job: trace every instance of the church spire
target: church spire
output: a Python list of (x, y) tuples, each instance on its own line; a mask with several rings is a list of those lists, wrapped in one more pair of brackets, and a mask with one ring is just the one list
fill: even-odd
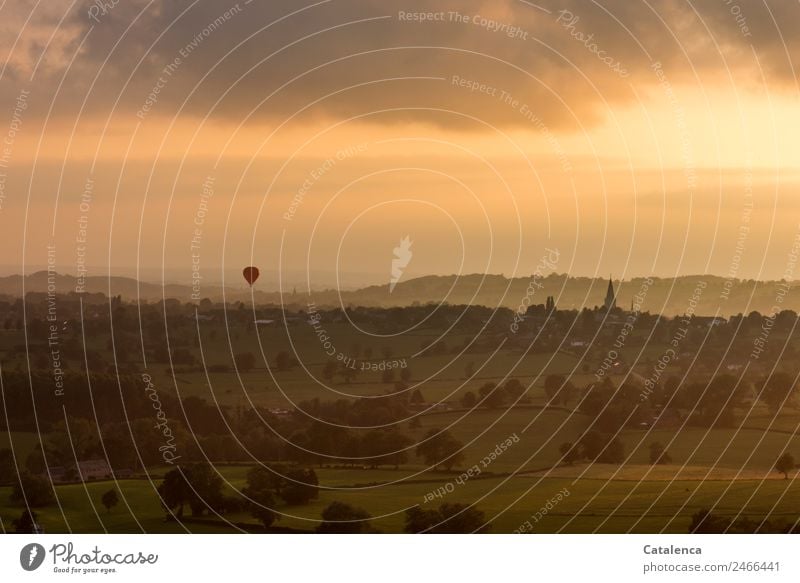
[(606, 310), (610, 310), (616, 308), (616, 299), (613, 284), (613, 280), (610, 274), (609, 281), (606, 296), (604, 302), (604, 306)]

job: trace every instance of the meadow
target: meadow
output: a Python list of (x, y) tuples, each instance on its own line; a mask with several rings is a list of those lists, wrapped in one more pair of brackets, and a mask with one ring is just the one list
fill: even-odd
[[(800, 413), (788, 406), (776, 415), (751, 397), (737, 410), (738, 423), (731, 427), (698, 427), (683, 420), (666, 426), (622, 428), (618, 435), (626, 450), (619, 463), (563, 463), (562, 444), (579, 440), (592, 423), (592, 417), (579, 409), (580, 389), (592, 382), (604, 352), (597, 350), (528, 351), (500, 341), (494, 349), (463, 349), (473, 336), (455, 331), (440, 351), (420, 353), (421, 347), (438, 341), (441, 330), (420, 328), (393, 338), (365, 337), (346, 323), (330, 322), (326, 329), (339, 351), (359, 363), (404, 360), (408, 371), (407, 391), (419, 390), (423, 403), (396, 427), (416, 445), (432, 429), (447, 429), (463, 446), (464, 458), (449, 472), (428, 467), (409, 448), (409, 459), (398, 467), (315, 466), (320, 485), (319, 497), (302, 506), (277, 505), (280, 518), (272, 528), (309, 531), (317, 527), (322, 510), (333, 501), (345, 502), (370, 513), (372, 526), (384, 532), (402, 532), (407, 509), (451, 502), (473, 504), (482, 511), (493, 532), (512, 532), (536, 515), (531, 532), (686, 532), (694, 513), (707, 508), (719, 515), (781, 518), (793, 522), (797, 517), (800, 488), (774, 470), (775, 460), (785, 451), (799, 452)], [(164, 364), (150, 361), (145, 367), (159, 391), (181, 398), (198, 397), (211, 404), (233, 409), (257, 406), (272, 409), (292, 409), (302, 402), (388, 396), (401, 368), (389, 383), (379, 371), (361, 370), (354, 378), (323, 381), (323, 370), (329, 359), (312, 329), (303, 321), (283, 329), (276, 326), (229, 328), (222, 322), (199, 322), (199, 341), (181, 344), (193, 355), (194, 365), (175, 365), (174, 373)], [(58, 503), (36, 510), (47, 532), (233, 532), (264, 530), (245, 511), (178, 522), (166, 519), (155, 490), (169, 467), (151, 467), (129, 479), (56, 485)], [(515, 378), (526, 388), (523, 399), (498, 408), (465, 407), (461, 400), (468, 391), (477, 394), (485, 383), (501, 384)], [(213, 462), (225, 482), (225, 495), (232, 496), (244, 487), (247, 473), (260, 459), (248, 463)], [(645, 336), (636, 331), (626, 345), (634, 375), (645, 375), (664, 347), (647, 345), (644, 360), (635, 360)], [(564, 375), (579, 389), (570, 401), (557, 405), (549, 404), (544, 385), (547, 375)], [(0, 450), (12, 444), (21, 461), (41, 439), (33, 432), (0, 433)], [(7, 368), (22, 366), (22, 356), (15, 348), (24, 337), (6, 330), (0, 336)], [(5, 531), (20, 512), (9, 500), (10, 485), (0, 487), (0, 516)], [(88, 347), (107, 362), (113, 361), (108, 337), (87, 336)], [(477, 465), (481, 472), (430, 501), (430, 493), (449, 486), (467, 469)], [(661, 444), (669, 453), (670, 463), (652, 466), (650, 456), (653, 443)], [(99, 497), (112, 486), (120, 493), (120, 503), (107, 513)], [(244, 371), (233, 368), (237, 354), (256, 354), (255, 366)], [(275, 365), (276, 355), (284, 351), (298, 362), (283, 369)], [(513, 437), (514, 444), (484, 464), (497, 445)], [(543, 514), (542, 509), (559, 491), (570, 493)], [(627, 377), (614, 373), (609, 378), (616, 385)], [(675, 363), (664, 374), (681, 374)]]

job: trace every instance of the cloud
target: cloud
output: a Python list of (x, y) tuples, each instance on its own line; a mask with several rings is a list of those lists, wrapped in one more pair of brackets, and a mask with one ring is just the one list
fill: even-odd
[(85, 99), (84, 115), (133, 115), (160, 119), (182, 113), (194, 116), (241, 120), (244, 116), (276, 124), (295, 116), (297, 123), (358, 117), (377, 124), (421, 120), (452, 128), (535, 127), (532, 116), (550, 129), (579, 129), (602, 121), (610, 108), (632, 103), (658, 83), (650, 65), (658, 60), (672, 83), (702, 86), (721, 83), (752, 85), (761, 66), (771, 89), (792, 88), (797, 70), (800, 5), (786, 2), (744, 3), (727, 2), (690, 3), (667, 0), (653, 3), (619, 2), (488, 0), (401, 1), (337, 0), (299, 3), (295, 1), (172, 0), (168, 2), (121, 0), (90, 19), (91, 2), (7, 1), (0, 13), (0, 54), (9, 60), (0, 85), (3, 96), (17, 94), (20, 81), (42, 60), (32, 83), (39, 97), (39, 116), (52, 105), (54, 115), (74, 116)]

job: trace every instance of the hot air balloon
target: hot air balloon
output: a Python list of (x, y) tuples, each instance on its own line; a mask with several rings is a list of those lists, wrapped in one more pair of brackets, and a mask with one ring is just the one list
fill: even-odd
[(243, 275), (245, 279), (251, 287), (259, 277), (259, 271), (257, 267), (253, 266), (248, 266), (243, 269)]

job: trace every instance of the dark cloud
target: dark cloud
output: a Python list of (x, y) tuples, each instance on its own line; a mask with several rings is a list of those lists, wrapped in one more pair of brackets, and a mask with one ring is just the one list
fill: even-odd
[[(158, 93), (145, 116), (174, 115), (185, 101), (184, 112), (192, 115), (239, 119), (251, 113), (258, 118), (279, 122), (308, 105), (299, 121), (322, 117), (338, 119), (364, 115), (379, 123), (420, 120), (451, 127), (477, 127), (467, 116), (474, 116), (491, 125), (525, 127), (541, 123), (553, 129), (585, 127), (603, 118), (607, 107), (628, 103), (658, 81), (649, 66), (659, 60), (672, 83), (707, 85), (719, 83), (752, 84), (760, 65), (771, 87), (796, 89), (800, 4), (789, 2), (636, 2), (480, 0), (399, 1), (343, 0), (299, 3), (295, 0), (173, 0), (161, 2), (122, 0), (102, 12), (94, 2), (82, 1), (77, 7), (56, 0), (46, 9), (19, 0), (5, 4), (3, 33), (18, 27), (24, 40), (12, 49), (9, 35), (1, 42), (10, 62), (0, 83), (4, 96), (16, 94), (23, 73), (28, 73), (47, 45), (45, 64), (33, 79), (40, 114), (52, 104), (55, 115), (74, 116), (85, 100), (84, 115), (107, 116), (114, 104), (121, 115), (134, 115), (145, 106), (148, 95), (157, 87)], [(444, 13), (443, 20), (420, 22), (402, 19), (401, 13)], [(485, 91), (472, 91), (453, 83), (454, 76), (486, 85)], [(166, 76), (163, 68), (178, 58), (181, 63)], [(48, 31), (58, 40), (47, 46)], [(503, 102), (503, 90), (516, 105)], [(450, 15), (457, 11), (467, 22)]]

